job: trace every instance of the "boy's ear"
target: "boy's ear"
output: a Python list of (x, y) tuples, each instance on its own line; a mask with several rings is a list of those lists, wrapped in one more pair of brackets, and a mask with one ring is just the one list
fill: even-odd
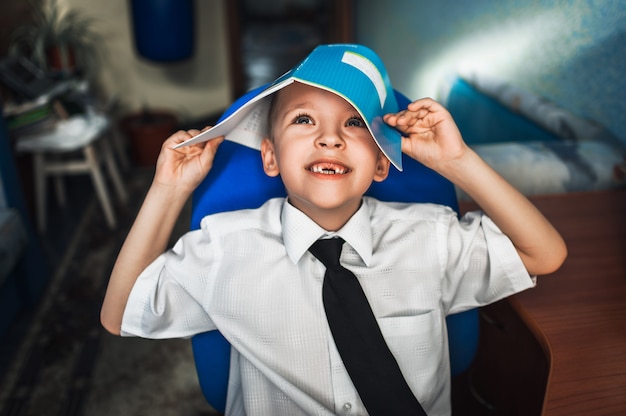
[(278, 176), (279, 170), (274, 147), (274, 143), (268, 138), (263, 138), (261, 145), (261, 154), (264, 172), (269, 176), (272, 177)]
[(376, 169), (374, 177), (374, 181), (379, 182), (384, 181), (387, 177), (389, 173), (390, 165), (390, 160), (380, 151), (376, 167)]

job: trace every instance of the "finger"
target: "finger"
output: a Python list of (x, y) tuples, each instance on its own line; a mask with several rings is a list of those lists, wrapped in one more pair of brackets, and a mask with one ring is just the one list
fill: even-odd
[(417, 111), (418, 112), (405, 110), (396, 115), (385, 120), (389, 124), (395, 127), (402, 129), (406, 129), (410, 128), (414, 126), (418, 123), (428, 114), (427, 112)]
[(396, 113), (392, 113), (386, 114), (383, 118), (384, 121), (388, 124), (393, 125), (397, 125), (399, 121), (405, 117), (407, 111), (406, 110), (402, 110)]
[(191, 138), (192, 137), (188, 132), (183, 130), (179, 130), (171, 135), (165, 142), (166, 143), (170, 146), (183, 142)]
[(441, 105), (436, 101), (431, 98), (427, 97), (426, 98), (422, 98), (414, 101), (408, 104), (407, 108), (413, 111), (416, 111), (422, 108), (431, 109)]
[(219, 146), (225, 139), (225, 136), (220, 136), (213, 139), (207, 141), (207, 147), (211, 147), (215, 149), (216, 150)]
[(212, 165), (215, 155), (219, 146), (224, 140), (224, 136), (221, 136), (214, 139), (212, 139), (206, 142), (201, 154), (201, 157), (204, 164)]
[(422, 118), (429, 114), (442, 114), (449, 113), (447, 109), (442, 105), (438, 102), (429, 98), (421, 99), (409, 104), (408, 108), (409, 110), (417, 112)]
[(401, 147), (402, 152), (409, 155), (409, 156), (413, 157), (410, 152), (411, 152), (412, 148), (412, 143), (411, 139), (403, 136), (402, 138)]

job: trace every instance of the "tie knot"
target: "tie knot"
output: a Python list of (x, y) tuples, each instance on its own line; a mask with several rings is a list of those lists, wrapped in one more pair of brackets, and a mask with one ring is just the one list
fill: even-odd
[(341, 237), (337, 237), (335, 238), (318, 240), (308, 249), (312, 254), (328, 268), (339, 266), (339, 261), (344, 241)]

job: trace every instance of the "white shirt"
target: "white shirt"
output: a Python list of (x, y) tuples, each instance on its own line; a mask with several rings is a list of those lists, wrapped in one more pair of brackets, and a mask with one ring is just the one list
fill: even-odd
[(320, 237), (337, 234), (346, 240), (340, 262), (358, 276), (388, 344), (413, 392), (430, 416), (450, 414), (450, 373), (445, 315), (490, 303), (534, 285), (512, 244), (488, 218), (477, 212), (468, 214), (460, 222), (452, 209), (438, 205), (385, 203), (366, 197), (359, 211), (337, 233), (328, 233), (283, 199), (270, 200), (258, 209), (223, 213), (205, 217), (199, 230), (189, 232), (179, 240), (173, 249), (160, 256), (141, 274), (130, 295), (122, 326), (122, 334), (153, 338), (185, 337), (218, 328), (232, 345), (230, 377), (226, 409), (227, 415), (296, 415), (367, 414), (338, 354), (326, 321), (321, 296), (324, 266), (308, 252), (309, 246)]

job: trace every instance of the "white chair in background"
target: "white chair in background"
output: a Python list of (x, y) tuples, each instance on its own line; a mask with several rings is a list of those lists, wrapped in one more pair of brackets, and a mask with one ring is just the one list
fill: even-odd
[(101, 166), (104, 162), (119, 199), (124, 203), (127, 199), (127, 194), (123, 183), (107, 135), (112, 132), (109, 119), (103, 115), (91, 113), (86, 115), (77, 115), (58, 122), (53, 130), (32, 135), (19, 137), (16, 146), (17, 152), (32, 153), (34, 173), (36, 211), (38, 227), (41, 232), (46, 231), (46, 188), (48, 176), (53, 176), (55, 180), (57, 199), (63, 207), (66, 201), (62, 179), (62, 175), (90, 174), (98, 198), (104, 212), (105, 218), (110, 228), (116, 228), (116, 219), (111, 198), (107, 188), (105, 177)]

